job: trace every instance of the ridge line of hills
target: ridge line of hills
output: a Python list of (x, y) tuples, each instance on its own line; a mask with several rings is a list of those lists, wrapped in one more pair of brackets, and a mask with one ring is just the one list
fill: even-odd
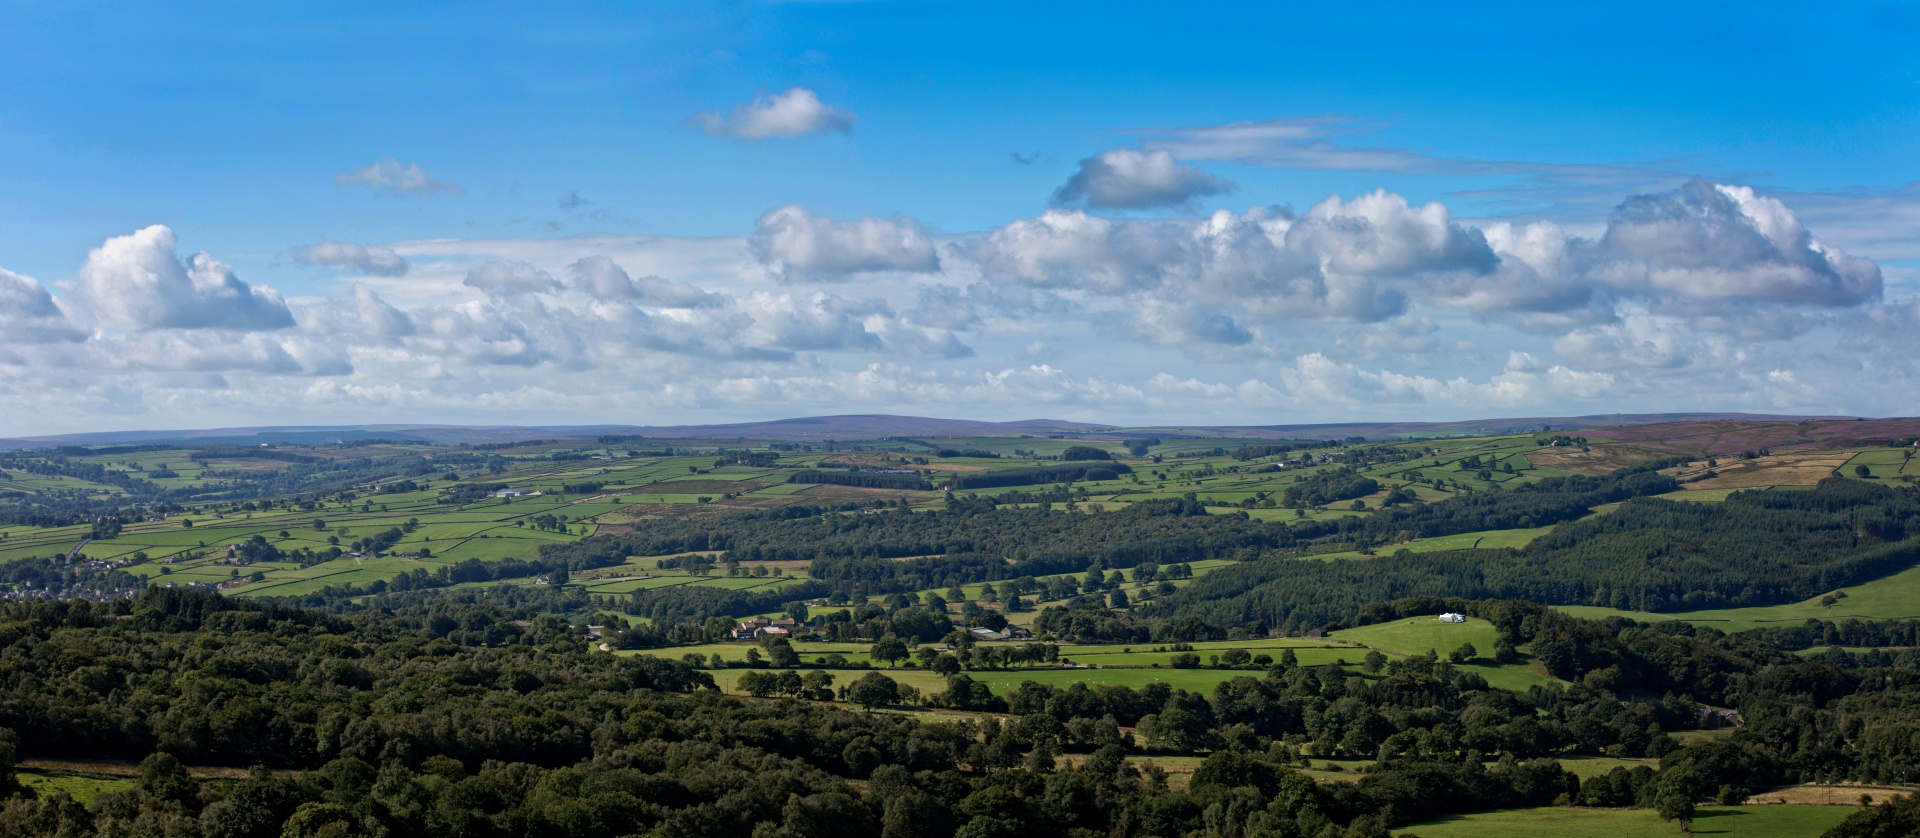
[[(868, 440), (899, 436), (1061, 436), (1094, 439), (1114, 439), (1145, 436), (1164, 438), (1337, 439), (1356, 437), (1383, 439), (1497, 434), (1689, 423), (1798, 423), (1847, 421), (1856, 417), (1779, 415), (1742, 413), (1658, 413), (1494, 418), (1437, 422), (1365, 422), (1253, 425), (1169, 425), (1121, 426), (1040, 418), (1000, 422), (877, 414), (819, 416), (736, 423), (664, 426), (605, 424), (583, 425), (475, 425), (412, 423), (262, 426), (207, 429), (141, 430), (0, 438), (0, 449), (37, 449), (57, 447), (190, 442), (200, 444), (319, 444), (380, 439), (446, 444), (510, 442), (546, 438), (577, 439), (616, 435), (659, 439), (720, 440), (737, 438), (795, 442)], [(1904, 424), (1920, 420), (1880, 419), (1872, 422)]]

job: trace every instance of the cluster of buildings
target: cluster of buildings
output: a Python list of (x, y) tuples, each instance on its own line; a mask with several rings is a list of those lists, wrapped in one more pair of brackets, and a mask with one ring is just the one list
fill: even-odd
[(772, 619), (764, 617), (754, 617), (740, 623), (731, 633), (731, 637), (736, 640), (756, 640), (768, 637), (791, 637), (806, 632), (806, 625), (790, 618)]

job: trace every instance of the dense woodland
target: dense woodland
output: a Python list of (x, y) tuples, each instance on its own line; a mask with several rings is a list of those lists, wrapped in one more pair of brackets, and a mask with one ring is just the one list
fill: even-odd
[[(1493, 620), (1504, 638), (1566, 662), (1575, 685), (1504, 693), (1430, 655), (1370, 668), (1278, 666), (1225, 682), (1208, 695), (1167, 688), (1023, 686), (995, 708), (1007, 715), (947, 721), (853, 710), (816, 700), (727, 698), (713, 690), (710, 676), (674, 661), (591, 652), (580, 626), (530, 610), (431, 600), (340, 616), (155, 588), (136, 601), (15, 604), (0, 609), (0, 755), (141, 759), (140, 787), (81, 805), (58, 795), (0, 803), (0, 834), (277, 836), (282, 835), (517, 835), (1010, 836), (1048, 831), (1072, 835), (1371, 836), (1445, 812), (1555, 803), (1655, 806), (1682, 816), (1697, 798), (1735, 798), (1760, 785), (1811, 778), (1908, 779), (1920, 765), (1910, 721), (1920, 713), (1920, 681), (1912, 662), (1828, 652), (1805, 660), (1761, 640), (1675, 624), (1594, 623), (1515, 601), (1409, 601), (1376, 606), (1354, 619), (1371, 621), (1453, 605)], [(1658, 756), (1660, 769), (1620, 769), (1582, 782), (1545, 757), (1578, 753)], [(1307, 757), (1355, 755), (1382, 760), (1354, 783), (1318, 783), (1295, 770)], [(1669, 734), (1698, 726), (1700, 699), (1738, 708), (1748, 723), (1729, 735), (1683, 744)], [(1184, 793), (1126, 755), (1210, 754)], [(200, 784), (185, 776), (181, 762), (301, 770)], [(928, 704), (962, 707), (981, 696), (961, 671)], [(1905, 810), (1865, 813), (1886, 820)]]
[[(1735, 493), (1723, 503), (1705, 504), (1632, 496), (1613, 511), (1564, 526), (1518, 550), (1469, 550), (1427, 553), (1401, 552), (1364, 562), (1257, 561), (1212, 573), (1153, 606), (1141, 618), (1194, 616), (1223, 627), (1255, 620), (1286, 630), (1304, 631), (1335, 621), (1381, 599), (1421, 596), (1520, 598), (1548, 604), (1587, 604), (1656, 611), (1765, 605), (1802, 600), (1913, 566), (1920, 556), (1920, 502), (1913, 490), (1883, 487), (1835, 478), (1807, 491)], [(1492, 508), (1482, 519), (1515, 515), (1515, 508)], [(1508, 503), (1524, 494), (1515, 492), (1492, 497)], [(1597, 491), (1582, 498), (1612, 498), (1613, 492)], [(1452, 501), (1427, 507), (1443, 512)]]
[[(1109, 476), (1123, 464), (1064, 454), (1061, 461), (992, 474), (996, 497), (951, 496), (935, 511), (882, 500), (642, 522), (633, 531), (541, 546), (537, 557), (457, 563), (267, 603), (141, 584), (127, 574), (36, 558), (0, 566), (0, 581), (60, 588), (86, 572), (129, 593), (121, 600), (0, 603), (0, 795), (0, 835), (705, 835), (984, 838), (1033, 834), (1248, 838), (1369, 838), (1449, 812), (1533, 805), (1639, 806), (1684, 820), (1699, 800), (1736, 801), (1763, 787), (1820, 779), (1910, 783), (1920, 771), (1920, 629), (1915, 621), (1818, 621), (1730, 634), (1681, 622), (1575, 619), (1547, 606), (1579, 603), (1654, 611), (1793, 603), (1920, 563), (1920, 492), (1837, 477), (1805, 491), (1735, 493), (1719, 504), (1653, 498), (1677, 488), (1657, 463), (1603, 477), (1562, 477), (1423, 504), (1414, 498), (1356, 517), (1266, 521), (1210, 511), (1199, 499), (1140, 501), (1115, 511), (1015, 506), (1077, 498), (1067, 481)], [(1177, 643), (1340, 630), (1448, 610), (1488, 619), (1499, 633), (1495, 647), (1319, 667), (1232, 651), (1210, 665), (1236, 671), (1212, 690), (1030, 682), (997, 694), (973, 676), (1059, 657), (1059, 642)], [(777, 560), (809, 563), (804, 582), (760, 591), (678, 585), (609, 599), (555, 586), (460, 587), (471, 583), (614, 567), (638, 555), (681, 569)], [(424, 487), (452, 463), (409, 455), (384, 461), (289, 459), (284, 469), (219, 476), (194, 497), (232, 504), (378, 479)], [(829, 639), (874, 644), (872, 666), (806, 664), (785, 640), (768, 640), (744, 663), (693, 653), (685, 661), (610, 652), (722, 640), (744, 614), (788, 613)], [(17, 758), (117, 759), (142, 764), (138, 787), (81, 805), (62, 795), (20, 795), (9, 768)], [(963, 625), (1005, 626), (1005, 614), (967, 601), (953, 618), (940, 591), (986, 582), (1007, 613), (1055, 602), (1034, 617), (1035, 642), (975, 648)], [(1419, 553), (1387, 547), (1411, 539), (1559, 524), (1522, 548)], [(1298, 484), (1288, 505), (1334, 505), (1380, 487), (1340, 467)], [(1494, 689), (1467, 663), (1530, 663), (1559, 680), (1521, 692)], [(1902, 834), (1920, 815), (1908, 804), (1863, 811), (1833, 836)], [(1574, 755), (1645, 758), (1657, 764), (1579, 780), (1554, 760)], [(923, 478), (881, 471), (798, 470), (793, 479), (885, 487)], [(1378, 760), (1352, 782), (1318, 782), (1298, 769), (1324, 758)], [(942, 688), (922, 692), (890, 678), (883, 663), (905, 659), (944, 677)], [(89, 475), (154, 505), (188, 499), (136, 477)], [(1184, 791), (1145, 759), (1205, 757)], [(256, 768), (246, 780), (197, 781), (182, 764)], [(110, 529), (119, 516), (78, 495), (66, 511)], [(647, 619), (589, 640), (588, 625), (621, 625), (605, 608)], [(486, 469), (491, 454), (466, 451), (461, 469)], [(1298, 454), (1304, 446), (1276, 445), (1247, 459)], [(1382, 447), (1369, 456), (1396, 463), (1416, 454)], [(274, 548), (263, 539), (235, 550), (242, 560)], [(717, 672), (754, 696), (721, 695)], [(1232, 562), (1186, 582), (1203, 559)], [(812, 616), (803, 599), (848, 606)], [(1363, 560), (1315, 557), (1358, 549)]]

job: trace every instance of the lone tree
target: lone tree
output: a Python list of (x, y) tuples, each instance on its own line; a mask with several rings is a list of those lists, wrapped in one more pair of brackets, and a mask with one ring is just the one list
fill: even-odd
[(878, 707), (896, 703), (899, 699), (899, 686), (894, 680), (878, 672), (869, 672), (848, 686), (846, 695), (847, 699), (870, 710)]
[(873, 659), (885, 662), (890, 665), (894, 662), (909, 657), (904, 641), (893, 635), (886, 635), (879, 639), (872, 647), (870, 655)]

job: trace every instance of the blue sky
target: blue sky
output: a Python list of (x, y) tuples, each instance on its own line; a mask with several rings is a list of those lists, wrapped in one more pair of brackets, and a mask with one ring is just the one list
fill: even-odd
[(824, 412), (913, 412), (998, 418), (1047, 416), (1120, 422), (1280, 422), (1693, 409), (1910, 414), (1920, 252), (1920, 5), (1484, 4), (1047, 4), (830, 2), (758, 4), (5, 4), (0, 19), (0, 360), (0, 433), (304, 421), (705, 422)]

